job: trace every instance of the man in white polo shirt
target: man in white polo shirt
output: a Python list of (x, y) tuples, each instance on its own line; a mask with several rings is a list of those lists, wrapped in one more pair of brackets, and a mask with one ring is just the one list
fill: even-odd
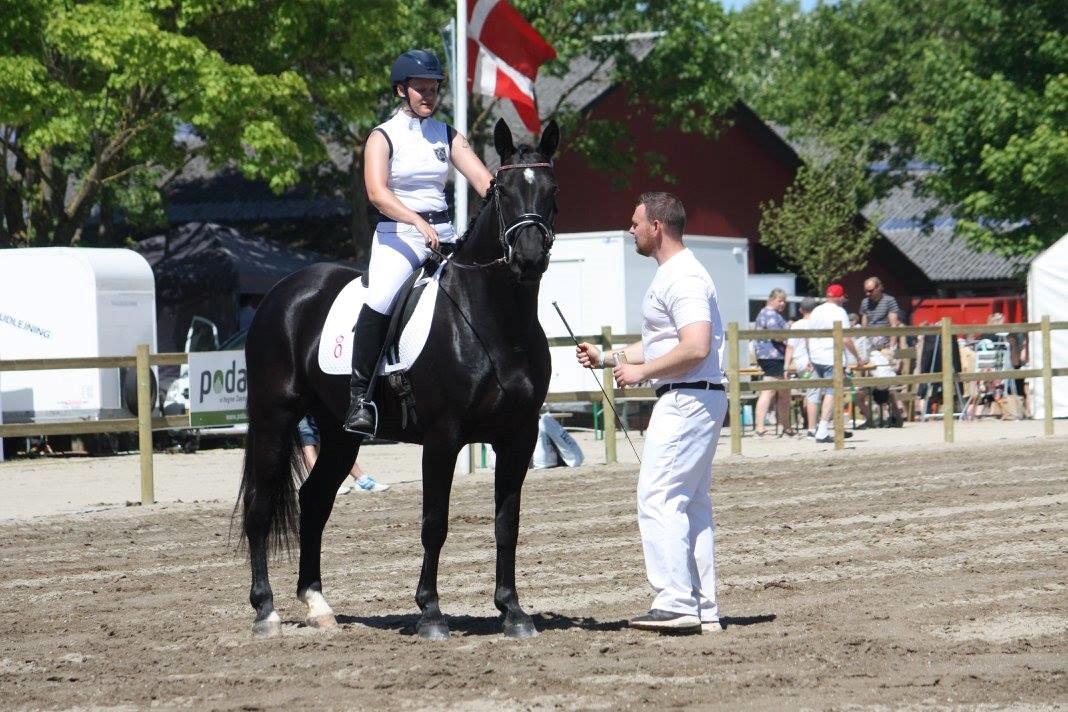
[[(841, 306), (847, 297), (841, 284), (830, 284), (826, 290), (826, 301), (815, 308), (810, 315), (808, 329), (832, 329), (835, 322), (841, 322), (844, 329), (848, 329), (850, 324), (848, 314)], [(809, 356), (816, 378), (833, 378), (834, 351), (833, 338), (809, 338)], [(826, 443), (833, 442), (833, 438), (829, 435), (829, 424), (835, 406), (832, 395), (834, 389), (824, 388), (822, 407), (815, 437), (816, 443)], [(851, 338), (847, 336), (843, 338), (844, 349), (856, 358), (858, 363), (863, 363)]]
[(723, 340), (723, 328), (714, 285), (707, 271), (682, 241), (686, 215), (680, 199), (669, 193), (645, 193), (634, 210), (630, 231), (639, 254), (654, 258), (659, 266), (642, 303), (642, 340), (607, 356), (591, 343), (580, 343), (576, 354), (581, 365), (590, 368), (612, 364), (617, 385), (624, 387), (650, 380), (658, 398), (648, 426), (637, 491), (639, 522), (648, 579), (656, 594), (649, 612), (631, 619), (631, 627), (672, 632), (714, 631), (720, 628), (716, 592), (713, 519), (711, 498), (712, 464), (727, 404), (719, 356)]

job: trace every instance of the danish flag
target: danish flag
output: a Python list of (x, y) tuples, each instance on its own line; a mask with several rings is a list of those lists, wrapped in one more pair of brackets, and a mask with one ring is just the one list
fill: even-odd
[(478, 56), (474, 62), (469, 63), (468, 83), (471, 90), (482, 94), (510, 99), (527, 129), (536, 136), (540, 131), (540, 122), (534, 97), (534, 82), (539, 66), (556, 57), (556, 51), (507, 0), (467, 0), (469, 16), (468, 29), (468, 56)]

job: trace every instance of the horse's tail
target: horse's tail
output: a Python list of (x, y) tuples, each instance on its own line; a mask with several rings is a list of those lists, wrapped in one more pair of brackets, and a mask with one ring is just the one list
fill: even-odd
[(298, 538), (298, 488), (307, 473), (301, 452), (300, 436), (295, 424), (284, 429), (266, 428), (255, 418), (250, 418), (243, 464), (243, 473), (234, 514), (241, 508), (242, 541), (251, 544), (254, 538), (266, 542), (268, 551), (289, 551), (292, 540)]

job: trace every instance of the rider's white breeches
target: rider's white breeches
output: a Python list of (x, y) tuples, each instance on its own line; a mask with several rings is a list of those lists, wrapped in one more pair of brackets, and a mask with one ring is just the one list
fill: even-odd
[[(423, 237), (414, 226), (404, 223), (380, 222), (374, 234), (368, 270), (368, 285), (366, 304), (380, 314), (390, 314), (398, 291), (405, 280), (430, 254)], [(440, 223), (433, 225), (442, 242), (456, 242), (457, 236), (451, 223)]]

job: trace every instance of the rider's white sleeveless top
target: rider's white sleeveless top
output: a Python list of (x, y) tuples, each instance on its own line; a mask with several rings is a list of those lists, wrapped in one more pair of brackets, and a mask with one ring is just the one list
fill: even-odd
[(390, 145), (390, 153), (388, 187), (406, 207), (417, 212), (425, 212), (446, 210), (445, 186), (450, 166), (450, 138), (452, 132), (447, 125), (432, 118), (416, 119), (399, 110), (393, 117), (376, 128), (384, 133)]

